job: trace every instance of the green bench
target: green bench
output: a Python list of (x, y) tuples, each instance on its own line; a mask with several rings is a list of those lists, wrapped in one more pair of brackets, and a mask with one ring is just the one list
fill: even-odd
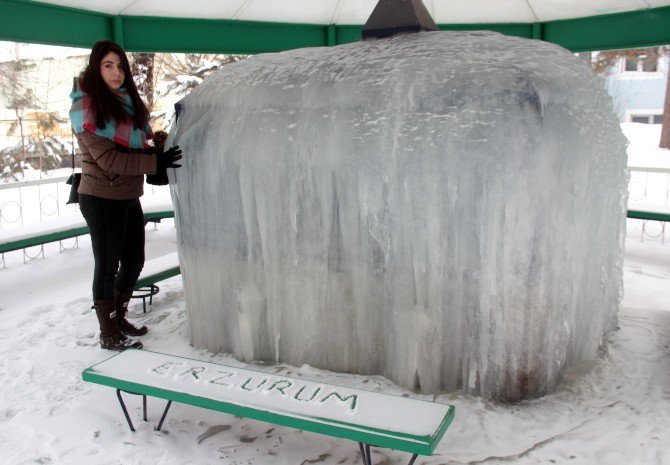
[[(641, 240), (643, 240), (646, 233), (649, 237), (661, 237), (661, 244), (664, 244), (665, 236), (665, 223), (670, 221), (670, 206), (666, 205), (642, 204), (630, 202), (628, 205), (627, 217), (633, 219), (638, 219), (642, 220), (642, 225)], [(647, 221), (657, 221), (661, 222), (661, 230), (659, 234), (650, 234), (647, 230)]]
[(670, 221), (670, 206), (666, 206), (646, 204), (629, 203), (628, 207), (627, 216), (628, 218), (658, 221), (666, 222)]
[[(44, 244), (60, 241), (88, 234), (89, 230), (82, 215), (77, 214), (45, 221), (40, 223), (6, 230), (0, 230), (0, 247), (1, 261), (5, 267), (4, 254), (12, 251), (23, 250), (24, 264), (29, 259), (33, 259), (40, 256), (44, 257)], [(146, 222), (160, 222), (161, 219), (174, 217), (174, 210), (150, 210), (144, 214)], [(34, 256), (27, 255), (25, 248), (40, 246), (40, 251)], [(61, 251), (65, 248), (61, 245)]]
[(148, 209), (144, 211), (145, 225), (149, 222), (160, 223), (161, 220), (167, 218), (174, 218), (174, 210), (160, 210), (153, 211), (152, 209)]
[[(71, 216), (59, 218), (20, 228), (14, 228), (0, 231), (0, 253), (2, 256), (3, 268), (5, 264), (4, 257), (4, 253), (19, 250), (23, 250), (23, 258), (25, 263), (27, 259), (32, 259), (40, 256), (44, 257), (44, 244), (71, 238), (75, 238), (89, 233), (89, 230), (82, 215), (73, 215)], [(40, 246), (40, 250), (35, 256), (31, 256), (26, 253), (25, 249), (34, 246)], [(61, 251), (63, 247), (61, 243)]]
[(168, 400), (168, 402), (155, 430), (160, 430), (173, 401), (278, 425), (350, 440), (357, 442), (365, 465), (371, 465), (370, 447), (374, 446), (404, 451), (413, 454), (409, 464), (413, 464), (418, 455), (431, 455), (454, 418), (455, 408), (450, 405), (340, 386), (228, 366), (142, 350), (129, 349), (84, 370), (82, 376), (84, 381), (115, 388), (116, 394), (131, 431), (135, 431), (121, 393), (124, 392), (143, 396), (144, 418), (146, 422), (146, 396)]

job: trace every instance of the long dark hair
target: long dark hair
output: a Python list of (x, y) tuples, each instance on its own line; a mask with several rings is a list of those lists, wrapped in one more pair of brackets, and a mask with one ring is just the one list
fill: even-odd
[(119, 56), (124, 73), (124, 81), (122, 85), (129, 95), (134, 109), (133, 124), (134, 128), (142, 128), (147, 124), (149, 117), (149, 111), (140, 97), (132, 77), (128, 60), (124, 50), (115, 42), (108, 40), (103, 40), (95, 43), (90, 54), (89, 62), (83, 73), (82, 86), (84, 91), (91, 97), (95, 110), (96, 126), (101, 129), (105, 127), (107, 121), (114, 120), (118, 122), (131, 118), (123, 108), (121, 101), (106, 85), (100, 72), (100, 66), (103, 59), (108, 53), (113, 52)]

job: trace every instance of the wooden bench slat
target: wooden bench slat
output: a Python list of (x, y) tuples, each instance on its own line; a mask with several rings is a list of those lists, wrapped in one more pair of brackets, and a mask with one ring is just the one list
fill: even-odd
[(139, 394), (143, 394), (275, 424), (347, 439), (372, 445), (426, 455), (431, 455), (454, 417), (454, 406), (368, 391), (228, 366), (142, 350), (127, 350), (85, 370), (82, 375), (84, 380)]

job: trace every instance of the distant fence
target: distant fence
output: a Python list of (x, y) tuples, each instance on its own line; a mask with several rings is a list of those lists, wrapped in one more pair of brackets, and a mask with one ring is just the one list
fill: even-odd
[[(670, 203), (670, 168), (663, 168), (641, 167), (631, 166), (629, 170), (631, 175), (629, 185), (629, 208), (635, 209), (636, 203), (648, 206), (668, 207)], [(667, 241), (666, 236), (666, 222), (647, 219), (639, 219), (627, 218), (627, 236), (632, 237), (639, 237), (641, 241), (649, 240), (663, 244)]]
[(65, 205), (69, 195), (70, 186), (64, 183), (69, 176), (56, 176), (51, 178), (22, 182), (17, 182), (0, 184), (0, 229), (5, 229), (11, 227), (18, 227), (76, 213), (77, 205)]
[(632, 167), (628, 167), (631, 174), (629, 185), (629, 201), (638, 203), (666, 205), (670, 204), (670, 168)]
[[(70, 170), (59, 170), (60, 173), (66, 172), (67, 176), (58, 175), (51, 178), (22, 182), (0, 183), (0, 230), (30, 225), (61, 217), (75, 214), (78, 210), (78, 204), (66, 205), (71, 187), (65, 183), (69, 176)], [(162, 199), (169, 199), (169, 186), (158, 186), (144, 185), (145, 195), (142, 202), (152, 203)]]

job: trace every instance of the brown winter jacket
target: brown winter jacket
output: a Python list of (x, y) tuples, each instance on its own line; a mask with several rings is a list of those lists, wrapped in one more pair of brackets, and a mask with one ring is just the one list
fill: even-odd
[(85, 131), (76, 135), (82, 156), (82, 177), (78, 192), (108, 199), (123, 200), (138, 198), (143, 194), (144, 174), (155, 174), (157, 161), (155, 154), (144, 154), (138, 149), (128, 149), (118, 145), (109, 139)]

